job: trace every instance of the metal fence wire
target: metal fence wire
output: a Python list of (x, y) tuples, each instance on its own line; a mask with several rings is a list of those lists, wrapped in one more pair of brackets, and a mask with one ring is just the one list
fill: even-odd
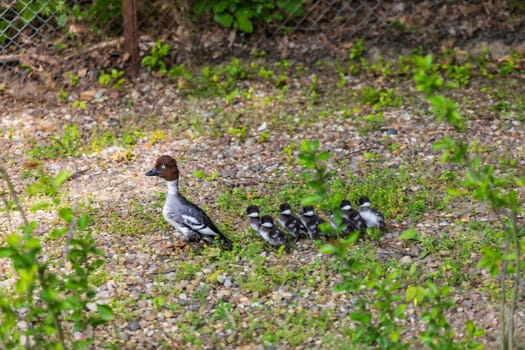
[(38, 45), (44, 39), (56, 32), (56, 23), (54, 17), (54, 12), (47, 1), (20, 0), (20, 1), (0, 0), (0, 53), (5, 54), (16, 53), (24, 48)]
[[(96, 29), (106, 36), (120, 36), (122, 32), (122, 24), (121, 5), (118, 0), (96, 0), (89, 2), (82, 0), (59, 2), (55, 0), (0, 0), (0, 55), (6, 55), (20, 53), (29, 48), (36, 48), (52, 39), (62, 36), (66, 36), (71, 27), (68, 22), (78, 22), (77, 17), (90, 21), (90, 13), (97, 9), (100, 4), (113, 4), (111, 9), (106, 12), (105, 26)], [(353, 1), (343, 0), (315, 1), (307, 0), (303, 2), (305, 9), (302, 15), (298, 18), (294, 16), (285, 17), (281, 22), (271, 26), (264, 26), (265, 30), (269, 30), (274, 34), (284, 34), (288, 35), (298, 32), (306, 33), (338, 28), (338, 35), (342, 34), (349, 37), (362, 30), (369, 22), (378, 20), (377, 11), (383, 0), (369, 0)], [(159, 36), (169, 28), (187, 24), (190, 17), (190, 9), (194, 1), (179, 1), (159, 0), (153, 1), (137, 0), (139, 34), (149, 33), (151, 37)], [(204, 24), (211, 27), (218, 25), (209, 18)], [(87, 25), (93, 28), (93, 22)], [(187, 16), (183, 21), (180, 16)], [(202, 21), (197, 25), (201, 28)], [(111, 19), (107, 14), (113, 15)], [(299, 2), (295, 0), (294, 4)]]
[(306, 9), (305, 14), (298, 19), (293, 17), (289, 17), (285, 20), (284, 25), (292, 25), (292, 32), (300, 31), (309, 32), (316, 32), (321, 31), (326, 28), (338, 27), (347, 31), (352, 35), (361, 30), (379, 17), (377, 11), (384, 1), (380, 0), (366, 0), (356, 1), (334, 0), (317, 1), (310, 2)]
[[(401, 38), (407, 39), (414, 46), (420, 45), (423, 40), (434, 40), (438, 47), (443, 37), (453, 35), (461, 39), (471, 38), (480, 33), (509, 33), (525, 24), (522, 15), (517, 22), (512, 14), (514, 1), (437, 0), (432, 1), (357, 0), (289, 0), (276, 3), (303, 7), (299, 15), (289, 12), (276, 21), (269, 23), (258, 23), (252, 36), (237, 35), (237, 39), (253, 40), (260, 33), (259, 39), (274, 36), (287, 36), (308, 44), (308, 35), (322, 38), (316, 43), (328, 42), (334, 47), (360, 36), (373, 42), (387, 42)], [(0, 67), (11, 61), (5, 56), (23, 54), (29, 50), (50, 50), (65, 39), (76, 35), (76, 45), (94, 45), (111, 37), (120, 37), (122, 33), (123, 18), (122, 13), (122, 0), (0, 0)], [(183, 41), (227, 31), (214, 22), (212, 13), (198, 18), (192, 12), (192, 6), (198, 2), (214, 3), (210, 0), (135, 0), (138, 17), (138, 36), (148, 34), (150, 38), (168, 38), (181, 41), (180, 32), (189, 27), (198, 34), (184, 37)], [(228, 46), (226, 34), (218, 45)], [(89, 35), (78, 35), (79, 28), (83, 28)]]

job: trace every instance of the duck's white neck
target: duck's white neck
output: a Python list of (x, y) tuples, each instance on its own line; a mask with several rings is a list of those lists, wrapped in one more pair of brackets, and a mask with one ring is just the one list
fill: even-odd
[(168, 191), (167, 193), (170, 195), (176, 195), (179, 193), (178, 186), (178, 180), (173, 180), (171, 181), (167, 181)]

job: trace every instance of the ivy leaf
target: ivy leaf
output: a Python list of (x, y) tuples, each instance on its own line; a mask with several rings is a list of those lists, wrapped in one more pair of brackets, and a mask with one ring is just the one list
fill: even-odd
[(235, 15), (237, 23), (239, 29), (245, 32), (249, 33), (253, 32), (253, 26), (252, 22), (250, 18), (250, 13), (246, 9), (242, 9), (235, 12)]
[(228, 5), (228, 1), (217, 1), (213, 6), (213, 12), (217, 14), (217, 13), (221, 13), (225, 11), (227, 9)]
[(303, 15), (305, 11), (305, 7), (302, 0), (278, 0), (277, 2), (277, 6), (282, 9), (292, 17), (297, 16), (301, 16)]
[(67, 15), (65, 13), (61, 13), (63, 14), (60, 14), (55, 17), (56, 23), (59, 28), (63, 28), (67, 23), (68, 19)]
[(214, 20), (226, 28), (230, 28), (232, 26), (233, 22), (233, 16), (227, 13), (216, 13), (214, 17)]

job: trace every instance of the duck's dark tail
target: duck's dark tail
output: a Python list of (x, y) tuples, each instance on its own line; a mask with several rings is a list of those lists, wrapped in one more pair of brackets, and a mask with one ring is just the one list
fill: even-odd
[(219, 236), (221, 240), (222, 244), (225, 249), (230, 250), (233, 248), (233, 244), (231, 240), (226, 237), (223, 233), (219, 233)]

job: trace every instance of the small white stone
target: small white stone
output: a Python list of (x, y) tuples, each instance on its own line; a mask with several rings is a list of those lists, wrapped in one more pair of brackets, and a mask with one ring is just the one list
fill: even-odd
[(94, 303), (87, 303), (87, 305), (86, 306), (89, 311), (93, 312), (97, 311), (97, 305)]
[(268, 126), (266, 122), (264, 122), (258, 127), (257, 131), (260, 132), (264, 131), (268, 129)]
[(400, 264), (402, 264), (407, 265), (412, 263), (412, 260), (410, 256), (403, 256), (400, 260)]

